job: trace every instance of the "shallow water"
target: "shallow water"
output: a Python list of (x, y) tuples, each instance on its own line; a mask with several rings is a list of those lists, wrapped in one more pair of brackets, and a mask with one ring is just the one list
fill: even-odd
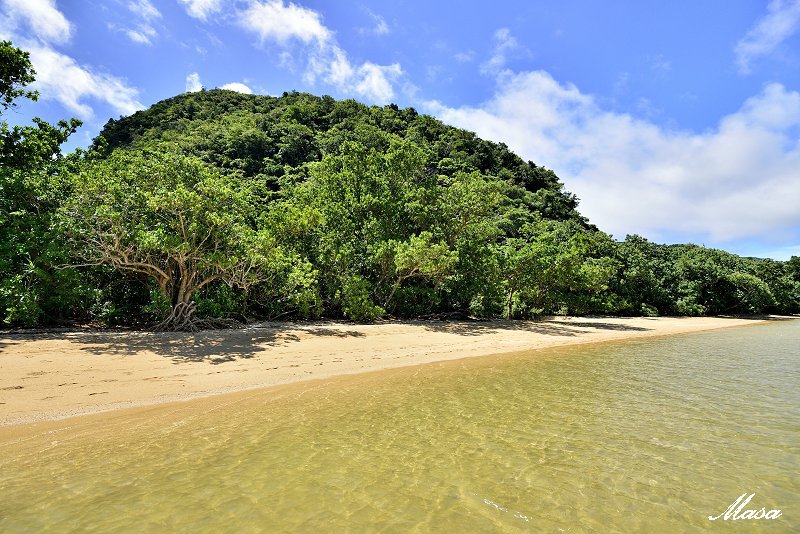
[[(0, 532), (58, 531), (204, 532), (302, 531), (599, 532), (798, 531), (800, 522), (800, 321), (787, 321), (705, 333), (482, 358), (402, 369), (34, 426), (0, 440)], [(756, 493), (748, 508), (782, 509), (778, 520), (709, 522), (708, 515), (719, 515), (742, 493)]]

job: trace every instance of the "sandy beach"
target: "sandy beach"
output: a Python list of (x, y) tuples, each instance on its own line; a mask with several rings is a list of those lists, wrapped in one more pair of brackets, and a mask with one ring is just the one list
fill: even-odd
[(462, 358), (541, 349), (560, 346), (685, 333), (760, 323), (761, 319), (733, 318), (663, 318), (555, 318), (532, 322), (394, 322), (370, 325), (335, 323), (266, 323), (239, 330), (220, 330), (195, 333), (167, 333), (116, 331), (77, 331), (38, 333), (8, 333), (0, 335), (0, 425), (13, 425), (139, 406), (145, 406), (303, 381)]

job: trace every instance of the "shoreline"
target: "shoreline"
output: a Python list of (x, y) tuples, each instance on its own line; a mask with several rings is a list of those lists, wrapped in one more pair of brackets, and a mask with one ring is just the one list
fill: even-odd
[(12, 427), (79, 416), (168, 403), (348, 375), (440, 362), (608, 341), (621, 341), (758, 324), (797, 317), (772, 316), (755, 318), (689, 317), (559, 317), (536, 321), (439, 322), (435, 321), (410, 321), (362, 325), (334, 322), (300, 323), (265, 323), (238, 330), (218, 330), (193, 333), (118, 331), (69, 331), (0, 333), (0, 427)]

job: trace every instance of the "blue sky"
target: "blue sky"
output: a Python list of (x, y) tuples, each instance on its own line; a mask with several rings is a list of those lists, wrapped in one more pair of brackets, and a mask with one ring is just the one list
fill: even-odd
[(559, 2), (525, 1), (462, 2), (398, 1), (388, 3), (257, 0), (0, 0), (0, 36), (31, 52), (41, 99), (7, 115), (11, 123), (26, 123), (35, 115), (51, 121), (76, 116), (85, 122), (68, 147), (86, 146), (109, 118), (123, 116), (184, 91), (218, 87), (275, 96), (292, 89), (377, 104), (409, 106), (508, 145), (523, 157), (554, 170), (581, 200), (580, 210), (593, 222), (619, 239), (632, 232), (661, 243), (694, 242), (743, 254), (783, 259), (800, 254), (800, 0), (669, 2), (563, 0)]

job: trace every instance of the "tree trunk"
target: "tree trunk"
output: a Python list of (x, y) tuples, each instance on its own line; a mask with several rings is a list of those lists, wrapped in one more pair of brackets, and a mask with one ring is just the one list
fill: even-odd
[(171, 306), (171, 311), (168, 317), (156, 325), (154, 329), (158, 331), (186, 331), (195, 332), (205, 328), (235, 328), (243, 325), (239, 321), (228, 319), (218, 319), (202, 320), (195, 317), (196, 303), (191, 301), (192, 295), (207, 284), (218, 278), (216, 275), (210, 276), (198, 282), (196, 272), (186, 268), (183, 263), (175, 261), (169, 270), (172, 277), (159, 281), (159, 286), (163, 294), (169, 299)]
[(515, 290), (509, 290), (509, 292), (506, 305), (507, 311), (506, 315), (507, 319), (512, 319), (513, 307), (513, 295), (515, 294)]
[(196, 331), (200, 329), (194, 317), (194, 313), (196, 309), (196, 303), (190, 301), (194, 288), (187, 287), (188, 283), (187, 274), (182, 264), (177, 264), (172, 266), (171, 272), (173, 276), (171, 282), (167, 285), (168, 289), (167, 297), (170, 299), (171, 309), (170, 315), (155, 327), (156, 330), (163, 331)]

